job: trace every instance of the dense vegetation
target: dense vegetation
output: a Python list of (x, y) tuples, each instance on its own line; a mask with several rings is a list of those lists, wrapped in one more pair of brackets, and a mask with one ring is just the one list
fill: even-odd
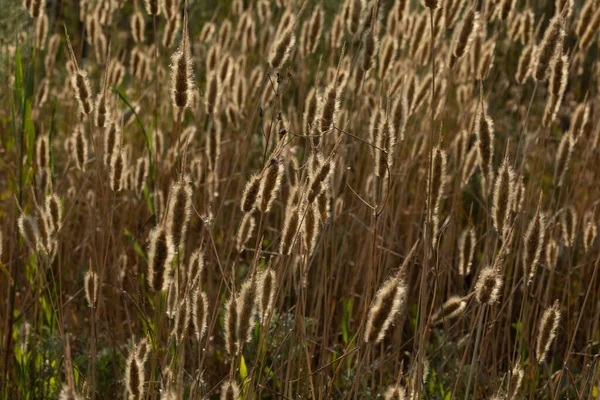
[(596, 398), (600, 376), (600, 244), (597, 236), (600, 196), (599, 2), (500, 0), (486, 3), (461, 0), (232, 1), (152, 0), (26, 0), (1, 6), (0, 90), (0, 329), (2, 397), (6, 399), (177, 399), (190, 398), (521, 399)]

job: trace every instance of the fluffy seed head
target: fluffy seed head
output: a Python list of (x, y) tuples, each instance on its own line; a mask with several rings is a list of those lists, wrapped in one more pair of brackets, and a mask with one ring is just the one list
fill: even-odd
[(258, 275), (257, 285), (258, 283), (257, 292), (257, 297), (256, 297), (259, 316), (263, 324), (266, 318), (271, 312), (274, 306), (276, 289), (277, 289), (277, 284), (275, 271), (269, 267)]
[(228, 380), (224, 382), (221, 391), (220, 400), (235, 400), (239, 399), (240, 395), (240, 390), (239, 386), (236, 381), (232, 380)]
[(534, 57), (537, 51), (536, 47), (532, 42), (525, 47), (523, 49), (517, 65), (517, 71), (515, 75), (515, 80), (520, 84), (524, 84), (531, 73), (534, 63), (535, 58)]
[(476, 298), (479, 303), (490, 305), (496, 302), (498, 299), (503, 282), (501, 277), (498, 272), (494, 268), (488, 267), (480, 272), (475, 288)]
[(78, 124), (75, 129), (72, 139), (74, 146), (73, 148), (74, 152), (74, 156), (76, 163), (77, 168), (81, 170), (81, 171), (85, 171), (85, 165), (87, 161), (88, 157), (88, 143), (83, 132), (83, 125)]
[(57, 232), (61, 229), (62, 225), (63, 210), (61, 201), (59, 197), (54, 193), (46, 198), (45, 207), (45, 212), (50, 218), (52, 224), (53, 230)]
[(37, 221), (36, 217), (21, 215), (18, 221), (19, 230), (25, 241), (29, 246), (32, 250), (37, 251), (40, 241), (40, 235)]
[(451, 296), (432, 317), (432, 325), (438, 324), (444, 321), (449, 321), (459, 316), (463, 313), (466, 308), (466, 302), (463, 297), (457, 296)]
[(465, 276), (470, 274), (473, 259), (475, 248), (476, 240), (475, 233), (474, 229), (471, 227), (464, 230), (459, 237), (459, 243), (458, 241), (459, 251), (459, 276)]
[(260, 211), (264, 214), (269, 212), (280, 188), (283, 175), (285, 171), (283, 162), (278, 161), (274, 159), (271, 159), (270, 163), (261, 182), (260, 189)]
[(202, 339), (206, 332), (208, 317), (208, 299), (206, 293), (202, 292), (200, 287), (198, 287), (195, 292), (193, 296), (192, 303), (192, 312), (195, 336), (197, 341), (199, 341)]
[(572, 118), (570, 128), (570, 132), (571, 136), (576, 143), (581, 136), (588, 121), (590, 113), (589, 104), (585, 103), (580, 103), (576, 108)]
[(141, 13), (135, 12), (131, 19), (131, 29), (133, 38), (136, 43), (140, 43), (144, 42), (145, 38), (145, 22), (143, 17)]
[(272, 69), (275, 70), (279, 69), (285, 62), (289, 56), (291, 50), (295, 43), (295, 37), (292, 26), (287, 29), (279, 35), (278, 40), (276, 41), (271, 49), (269, 57), (269, 63)]
[(135, 178), (135, 183), (134, 188), (137, 195), (141, 196), (148, 175), (149, 163), (147, 157), (141, 157), (136, 161)]
[(475, 7), (471, 7), (464, 18), (457, 37), (454, 43), (453, 51), (450, 60), (450, 67), (454, 67), (457, 61), (466, 54), (479, 28), (479, 12), (476, 11)]
[(171, 62), (171, 94), (173, 106), (182, 109), (188, 107), (191, 99), (191, 90), (192, 84), (191, 80), (192, 70), (192, 61), (189, 47), (188, 20), (187, 10), (184, 15), (182, 42), (177, 52), (172, 55)]
[(557, 299), (553, 305), (545, 310), (540, 320), (536, 345), (536, 358), (539, 363), (543, 363), (546, 359), (551, 346), (556, 336), (558, 327), (560, 322), (560, 318), (561, 314), (559, 301)]
[(510, 376), (506, 398), (508, 400), (516, 400), (519, 390), (521, 386), (524, 375), (524, 371), (520, 365), (516, 365), (511, 371)]
[(112, 190), (116, 192), (122, 190), (124, 181), (125, 169), (125, 164), (124, 155), (122, 151), (117, 151), (113, 156), (111, 161), (110, 168), (110, 186)]
[(221, 83), (219, 79), (216, 71), (212, 71), (207, 80), (207, 86), (205, 96), (205, 112), (209, 115), (213, 115), (218, 111), (221, 92)]
[(336, 84), (331, 84), (333, 85), (328, 86), (324, 93), (323, 97), (320, 102), (321, 107), (320, 112), (320, 126), (319, 126), (321, 134), (329, 131), (336, 122), (337, 113), (338, 113), (340, 105), (339, 100), (339, 90)]
[(256, 224), (255, 219), (250, 213), (245, 213), (242, 219), (242, 221), (236, 237), (236, 251), (241, 252), (246, 244), (252, 236)]
[(99, 277), (95, 272), (90, 269), (87, 272), (85, 276), (85, 293), (86, 299), (90, 307), (95, 308), (96, 304), (99, 282)]
[(106, 166), (110, 165), (114, 154), (116, 154), (118, 147), (121, 142), (121, 132), (119, 124), (115, 121), (111, 121), (108, 126), (104, 130), (104, 162)]
[(476, 117), (475, 124), (475, 132), (477, 139), (477, 143), (476, 143), (478, 163), (482, 173), (484, 180), (489, 181), (492, 175), (494, 146), (494, 124), (487, 112), (487, 106), (482, 104)]
[(181, 25), (180, 18), (179, 14), (175, 14), (169, 18), (166, 25), (164, 30), (163, 35), (162, 43), (164, 48), (170, 48), (174, 42)]
[(583, 50), (587, 50), (592, 42), (600, 26), (600, 8), (597, 7), (596, 11), (591, 18), (589, 24), (581, 36), (579, 42), (579, 47)]
[(585, 251), (589, 251), (592, 247), (596, 238), (597, 234), (597, 225), (594, 220), (594, 211), (587, 211), (584, 217), (584, 231), (583, 242)]
[(144, 364), (137, 356), (137, 350), (136, 352), (135, 344), (128, 357), (126, 365), (125, 382), (126, 391), (129, 399), (136, 400), (141, 400), (143, 397), (144, 373)]
[(146, 10), (149, 15), (156, 16), (160, 14), (162, 7), (163, 0), (144, 0), (144, 5)]
[(236, 326), (237, 352), (241, 352), (244, 344), (251, 341), (252, 337), (252, 332), (254, 328), (254, 319), (257, 311), (256, 302), (257, 289), (256, 276), (254, 275), (243, 284), (237, 301), (237, 314), (238, 320)]
[(402, 309), (404, 305), (406, 293), (406, 287), (399, 277), (395, 276), (387, 280), (381, 287), (377, 293), (369, 310), (365, 330), (364, 341), (370, 343), (376, 344), (382, 341), (387, 331), (397, 315)]
[(246, 213), (252, 212), (257, 205), (257, 202), (260, 191), (261, 184), (261, 180), (259, 175), (253, 175), (247, 183), (242, 196), (241, 206), (241, 210)]
[(187, 333), (190, 323), (191, 305), (189, 300), (189, 296), (185, 296), (184, 298), (179, 301), (175, 315), (175, 322), (172, 334), (175, 335), (176, 339), (178, 343), (182, 341), (187, 337)]
[(292, 207), (287, 209), (286, 212), (285, 220), (282, 232), (279, 253), (283, 255), (290, 255), (294, 245), (300, 221), (300, 207)]
[(310, 178), (310, 185), (308, 195), (307, 197), (308, 203), (312, 203), (316, 198), (319, 195), (330, 185), (330, 180), (335, 168), (335, 164), (333, 159), (329, 159), (322, 162), (318, 169), (314, 170)]
[(195, 290), (195, 288), (202, 285), (201, 281), (202, 279), (202, 273), (204, 269), (204, 254), (201, 248), (194, 251), (190, 257), (184, 277), (186, 289), (190, 289)]
[(149, 288), (154, 291), (168, 290), (170, 283), (170, 275), (169, 271), (175, 250), (171, 236), (167, 234), (163, 227), (158, 226), (150, 232), (150, 241), (148, 249), (148, 270), (147, 279)]
[(573, 206), (569, 206), (561, 213), (560, 218), (562, 235), (564, 243), (567, 247), (573, 247), (575, 243), (577, 231), (577, 212)]
[(185, 242), (186, 235), (191, 216), (192, 190), (191, 183), (187, 180), (175, 183), (172, 187), (170, 194), (171, 198), (167, 215), (167, 220), (166, 225), (169, 236), (171, 236), (173, 244), (176, 250)]
[(225, 347), (229, 355), (232, 356), (236, 354), (236, 349), (237, 345), (236, 343), (237, 321), (238, 321), (237, 310), (238, 310), (236, 297), (232, 294), (231, 298), (226, 302), (225, 307), (224, 325), (225, 335)]
[(406, 393), (406, 389), (398, 385), (391, 385), (393, 386), (389, 386), (384, 395), (384, 399), (387, 400), (407, 400), (408, 398)]
[(546, 219), (545, 214), (541, 209), (541, 195), (537, 208), (536, 213), (528, 226), (524, 236), (524, 242), (522, 256), (522, 264), (523, 264), (525, 280), (529, 286), (532, 282), (542, 252), (546, 230)]
[(533, 76), (536, 81), (545, 81), (549, 75), (551, 63), (554, 58), (561, 53), (565, 34), (562, 17), (558, 14), (551, 19), (542, 39), (537, 48), (535, 56), (535, 65), (533, 73)]
[(433, 149), (432, 166), (430, 181), (428, 188), (431, 192), (430, 196), (432, 204), (432, 212), (437, 215), (439, 206), (444, 194), (447, 178), (447, 156), (445, 151), (438, 146)]
[(45, 12), (41, 12), (43, 13), (36, 19), (35, 31), (36, 29), (35, 40), (35, 47), (40, 50), (44, 50), (48, 31), (48, 18)]
[(507, 155), (500, 167), (494, 188), (493, 199), (492, 215), (494, 226), (499, 235), (504, 238), (507, 233), (511, 223), (510, 219), (512, 206), (514, 202), (515, 187), (514, 176), (514, 172)]
[(563, 183), (566, 176), (566, 171), (569, 169), (571, 157), (574, 149), (575, 142), (572, 137), (570, 133), (565, 133), (562, 138), (560, 142), (556, 153), (554, 175), (554, 184), (561, 187)]

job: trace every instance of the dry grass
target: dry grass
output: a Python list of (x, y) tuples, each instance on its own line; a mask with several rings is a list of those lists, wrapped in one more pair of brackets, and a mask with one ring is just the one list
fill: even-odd
[(344, 2), (241, 0), (213, 3), (172, 0), (89, 0), (78, 2), (29, 0), (7, 7), (8, 18), (1, 20), (0, 175), (0, 318), (2, 398), (251, 399), (265, 398), (444, 399), (593, 398), (598, 394), (600, 338), (600, 246), (597, 236), (600, 196), (600, 71), (597, 58), (600, 9), (595, 1), (483, 2), (482, 8), (465, 1), (348, 0)]

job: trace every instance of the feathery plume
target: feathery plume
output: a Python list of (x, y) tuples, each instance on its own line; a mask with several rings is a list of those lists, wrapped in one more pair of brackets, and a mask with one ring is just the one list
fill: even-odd
[(192, 67), (192, 63), (189, 46), (188, 19), (187, 9), (184, 14), (182, 41), (179, 49), (173, 55), (171, 59), (171, 94), (173, 106), (182, 109), (188, 107), (190, 103), (192, 82), (191, 83)]
[(476, 240), (474, 228), (470, 227), (463, 231), (459, 237), (459, 243), (458, 241), (459, 251), (459, 276), (465, 276), (470, 274), (475, 248)]
[(125, 164), (124, 155), (122, 151), (117, 151), (113, 156), (110, 165), (110, 186), (112, 190), (116, 192), (122, 190), (123, 188), (125, 169)]
[(450, 60), (450, 67), (452, 68), (461, 57), (468, 52), (469, 48), (475, 37), (479, 28), (479, 12), (472, 6), (467, 12), (464, 18), (457, 37), (454, 43), (452, 54)]
[(166, 226), (168, 234), (171, 238), (174, 247), (176, 251), (180, 246), (184, 244), (189, 223), (191, 218), (192, 188), (188, 179), (176, 183), (172, 186), (170, 195), (171, 199), (167, 213)]
[(163, 227), (157, 225), (150, 233), (150, 241), (148, 249), (148, 270), (147, 279), (149, 288), (154, 291), (168, 290), (170, 283), (170, 275), (169, 271), (175, 251), (171, 235), (168, 235)]
[(561, 213), (560, 217), (562, 236), (566, 247), (573, 247), (575, 243), (576, 239), (577, 229), (577, 212), (573, 206), (569, 206)]
[(519, 364), (515, 365), (510, 374), (510, 378), (508, 382), (508, 389), (506, 397), (506, 400), (516, 400), (519, 390), (521, 386), (524, 375), (524, 371)]
[(154, 16), (158, 16), (161, 12), (163, 0), (144, 0), (144, 5), (146, 10), (148, 14)]
[(559, 301), (557, 299), (553, 305), (545, 310), (540, 320), (536, 345), (536, 358), (539, 363), (543, 363), (546, 359), (551, 346), (556, 336), (561, 314)]
[(225, 305), (224, 327), (225, 333), (225, 347), (229, 355), (232, 356), (236, 354), (236, 348), (237, 346), (236, 341), (237, 323), (238, 319), (237, 312), (237, 299), (233, 293), (230, 298)]
[[(494, 137), (494, 124), (487, 111), (487, 104), (482, 103), (475, 120), (475, 132), (477, 139), (476, 147), (477, 149), (477, 160), (483, 177), (486, 182), (490, 182), (491, 180), (493, 169)], [(487, 188), (485, 192), (487, 193)]]
[(527, 285), (531, 284), (540, 258), (544, 243), (546, 228), (546, 218), (545, 214), (541, 209), (542, 194), (540, 196), (535, 214), (528, 226), (523, 239), (524, 243), (522, 255), (522, 260), (524, 271), (525, 281)]
[(590, 210), (590, 211), (586, 212), (584, 216), (584, 234), (583, 239), (584, 249), (587, 253), (593, 245), (597, 235), (597, 226), (594, 220), (594, 212)]
[(254, 320), (257, 310), (256, 303), (257, 295), (257, 289), (256, 276), (252, 275), (242, 286), (240, 293), (237, 299), (237, 316), (238, 320), (236, 326), (237, 350), (239, 354), (242, 350), (244, 343), (250, 342), (252, 338), (252, 332), (254, 328)]
[(401, 281), (399, 277), (395, 276), (386, 281), (381, 287), (377, 293), (370, 308), (365, 329), (365, 342), (370, 342), (376, 344), (382, 341), (394, 319), (403, 307), (407, 290), (405, 284)]
[(555, 164), (554, 175), (553, 181), (555, 185), (560, 186), (564, 183), (564, 178), (565, 180), (567, 170), (569, 169), (571, 157), (574, 149), (575, 142), (569, 132), (563, 135), (559, 144), (556, 154)]
[(537, 81), (545, 81), (549, 75), (551, 62), (559, 54), (561, 54), (565, 32), (563, 26), (563, 20), (560, 14), (557, 14), (551, 19), (542, 39), (536, 50), (535, 59), (535, 64), (533, 74), (533, 78)]
[(240, 397), (240, 389), (238, 383), (233, 380), (228, 380), (223, 383), (221, 390), (220, 400), (238, 400)]
[(250, 213), (245, 213), (236, 236), (236, 251), (241, 252), (248, 241), (252, 236), (256, 224), (255, 219)]
[(444, 321), (449, 321), (461, 315), (465, 311), (466, 307), (466, 302), (464, 298), (459, 296), (451, 296), (441, 307), (437, 312), (433, 314), (431, 321), (432, 325), (438, 324)]
[(99, 278), (97, 274), (89, 268), (85, 276), (85, 284), (84, 282), (85, 289), (85, 293), (86, 299), (90, 307), (95, 308), (96, 306), (97, 297), (99, 282)]
[(25, 241), (29, 246), (32, 250), (37, 251), (38, 247), (40, 244), (40, 236), (38, 224), (36, 217), (22, 215), (19, 217), (18, 224), (19, 230)]
[(396, 317), (402, 310), (405, 305), (405, 299), (407, 292), (407, 287), (401, 276), (405, 271), (413, 256), (418, 246), (419, 242), (418, 239), (405, 258), (403, 263), (396, 274), (392, 277), (385, 281), (376, 294), (374, 299), (370, 307), (365, 327), (364, 338), (364, 342), (376, 344), (380, 342)]
[(497, 232), (503, 238), (505, 238), (511, 224), (510, 218), (512, 206), (514, 202), (515, 189), (514, 172), (509, 160), (508, 151), (498, 172), (493, 194), (492, 219)]
[(269, 212), (280, 188), (282, 177), (285, 171), (283, 162), (281, 162), (275, 159), (271, 159), (265, 175), (261, 181), (259, 197), (260, 199), (260, 209), (261, 213), (265, 214)]
[(128, 357), (126, 364), (125, 383), (128, 399), (135, 400), (140, 400), (143, 398), (144, 374), (144, 366), (140, 359), (137, 356), (135, 343)]
[(206, 293), (202, 292), (200, 287), (197, 287), (194, 293), (192, 301), (192, 310), (194, 329), (195, 336), (197, 341), (200, 341), (206, 333), (208, 317), (208, 299)]
[(517, 65), (517, 71), (515, 75), (515, 80), (520, 84), (524, 84), (528, 78), (531, 74), (535, 59), (534, 56), (537, 51), (536, 47), (532, 42), (523, 48), (523, 49)]
[(93, 109), (93, 105), (91, 100), (92, 96), (89, 80), (86, 71), (81, 71), (77, 63), (67, 31), (65, 26), (64, 28), (71, 61), (75, 67), (74, 73), (72, 73), (70, 81), (74, 93), (79, 105), (80, 112), (86, 115), (89, 115)]
[(261, 182), (260, 175), (253, 175), (249, 180), (245, 188), (242, 196), (241, 205), (241, 210), (246, 213), (252, 212), (257, 205), (259, 195), (261, 186)]
[(499, 273), (493, 267), (486, 267), (480, 273), (475, 288), (475, 293), (477, 301), (482, 304), (490, 305), (496, 302), (498, 299), (503, 282)]
[(256, 300), (258, 312), (261, 322), (265, 324), (265, 320), (272, 310), (274, 306), (276, 289), (277, 289), (277, 284), (275, 271), (269, 267), (259, 274), (257, 282), (257, 293)]

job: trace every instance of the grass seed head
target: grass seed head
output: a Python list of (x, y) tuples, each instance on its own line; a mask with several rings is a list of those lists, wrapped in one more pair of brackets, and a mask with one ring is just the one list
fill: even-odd
[(162, 291), (168, 289), (171, 280), (169, 271), (173, 257), (175, 252), (172, 238), (168, 235), (163, 227), (158, 226), (150, 232), (150, 241), (148, 251), (148, 271), (147, 278), (149, 288), (154, 291)]
[(499, 273), (494, 268), (488, 267), (481, 271), (475, 286), (475, 292), (477, 301), (482, 304), (490, 305), (498, 301), (503, 282)]
[(556, 336), (561, 316), (560, 305), (557, 299), (553, 305), (545, 310), (540, 320), (536, 344), (536, 358), (539, 364), (546, 360), (551, 346)]

